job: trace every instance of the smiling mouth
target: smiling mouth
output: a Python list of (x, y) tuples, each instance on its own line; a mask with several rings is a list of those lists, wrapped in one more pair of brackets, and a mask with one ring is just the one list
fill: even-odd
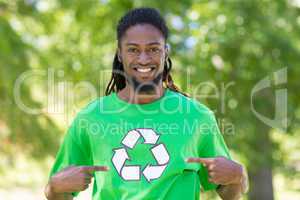
[(156, 68), (154, 67), (150, 67), (144, 68), (138, 67), (134, 67), (133, 69), (138, 72), (143, 73), (147, 73), (152, 71)]

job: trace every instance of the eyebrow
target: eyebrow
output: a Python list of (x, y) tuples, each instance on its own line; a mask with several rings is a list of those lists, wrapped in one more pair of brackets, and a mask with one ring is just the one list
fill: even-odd
[[(149, 43), (145, 44), (147, 45), (161, 45), (161, 43), (157, 42), (151, 42)], [(130, 42), (125, 44), (127, 45), (125, 46), (132, 46), (130, 45), (134, 46), (138, 46), (138, 44)]]

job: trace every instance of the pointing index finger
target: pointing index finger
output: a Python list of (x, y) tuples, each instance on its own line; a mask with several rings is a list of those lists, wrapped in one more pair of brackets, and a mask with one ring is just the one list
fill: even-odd
[(109, 169), (109, 167), (107, 166), (92, 166), (94, 167), (94, 171), (108, 171)]
[(109, 169), (109, 167), (105, 166), (85, 166), (84, 165), (83, 170), (88, 173), (92, 173), (96, 171), (108, 171)]
[(187, 159), (186, 158), (186, 162), (191, 163), (201, 163), (206, 165), (211, 164), (214, 160), (214, 158), (199, 158), (192, 157)]

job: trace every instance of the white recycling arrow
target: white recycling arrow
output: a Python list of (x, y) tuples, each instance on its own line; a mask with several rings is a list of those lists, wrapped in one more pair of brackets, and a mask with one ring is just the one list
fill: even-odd
[(115, 152), (112, 158), (112, 161), (115, 167), (119, 174), (120, 174), (121, 169), (123, 165), (124, 165), (127, 159), (129, 159), (129, 157), (127, 153), (125, 148), (120, 148), (118, 149), (114, 149), (114, 153)]
[(130, 130), (122, 141), (122, 145), (123, 144), (128, 147), (132, 149), (134, 147), (138, 140), (140, 136), (140, 133), (139, 132), (135, 130), (131, 130), (131, 132)]
[(160, 136), (153, 130), (145, 128), (139, 128), (141, 129), (136, 129), (129, 131), (123, 139), (121, 143), (126, 147), (124, 148), (119, 148), (113, 149), (114, 153), (112, 158), (112, 162), (118, 173), (124, 180), (132, 181), (135, 180), (140, 180), (141, 172), (141, 167), (138, 165), (131, 165), (125, 166), (126, 160), (130, 160), (126, 150), (128, 148), (132, 149), (136, 144), (141, 136), (144, 138), (144, 144), (153, 144), (154, 146), (150, 149), (158, 165), (154, 165), (148, 164), (142, 172), (148, 182), (152, 180), (160, 177), (165, 169), (168, 163), (170, 158), (168, 153), (164, 144), (155, 145), (156, 144)]
[(159, 134), (158, 136), (152, 129), (137, 129), (137, 131), (141, 134), (144, 139), (144, 144), (157, 144), (155, 143), (157, 142), (159, 138)]
[(140, 180), (140, 166), (124, 166), (121, 171), (121, 175), (124, 180)]
[(156, 160), (159, 165), (163, 165), (169, 162), (169, 155), (166, 149), (164, 144), (159, 144), (155, 146), (151, 149), (151, 150)]
[(155, 166), (151, 165), (147, 165), (143, 171), (143, 174), (147, 180), (149, 182), (154, 179), (156, 179), (160, 177), (165, 169), (167, 165), (163, 165), (161, 166), (159, 165)]

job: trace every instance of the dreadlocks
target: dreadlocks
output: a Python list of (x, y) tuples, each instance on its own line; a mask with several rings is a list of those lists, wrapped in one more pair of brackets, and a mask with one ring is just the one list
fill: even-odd
[[(160, 30), (166, 42), (168, 38), (168, 28), (164, 20), (160, 14), (156, 9), (150, 8), (138, 8), (130, 11), (120, 19), (117, 28), (117, 39), (119, 43), (126, 30), (132, 26), (139, 24), (149, 24), (155, 27)], [(124, 75), (120, 72), (124, 71), (122, 62), (121, 64), (116, 53), (114, 57), (112, 73), (111, 78), (106, 88), (105, 95), (109, 95), (112, 92), (117, 92), (123, 89), (126, 85), (126, 81)], [(178, 87), (174, 83), (172, 78), (170, 72), (172, 68), (172, 62), (169, 57), (165, 62), (163, 71), (162, 80), (166, 87), (176, 92), (183, 94), (184, 96), (188, 96), (188, 95), (180, 91)]]

